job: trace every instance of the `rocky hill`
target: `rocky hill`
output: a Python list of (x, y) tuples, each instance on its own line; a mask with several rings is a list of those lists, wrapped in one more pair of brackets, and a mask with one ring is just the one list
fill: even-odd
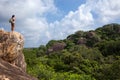
[(66, 49), (70, 49), (69, 48), (74, 46), (75, 45), (80, 45), (80, 46), (82, 45), (92, 48), (96, 46), (98, 47), (98, 45), (100, 42), (103, 43), (106, 41), (108, 42), (109, 41), (113, 41), (111, 40), (115, 41), (115, 42), (120, 40), (120, 25), (118, 24), (112, 23), (114, 24), (109, 24), (105, 25), (102, 27), (100, 27), (95, 30), (85, 31), (81, 31), (81, 30), (76, 32), (73, 34), (69, 35), (66, 39), (62, 40), (53, 40), (49, 41), (47, 45), (46, 46), (48, 49), (47, 53), (58, 51)]
[(0, 80), (37, 80), (37, 79), (32, 77), (26, 73), (26, 64), (23, 53), (22, 52), (24, 44), (24, 39), (22, 35), (20, 33), (16, 32), (7, 32), (3, 30), (0, 30)]

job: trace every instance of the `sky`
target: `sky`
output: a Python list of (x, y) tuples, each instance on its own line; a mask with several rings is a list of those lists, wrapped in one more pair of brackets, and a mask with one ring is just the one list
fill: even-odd
[(15, 14), (16, 17), (15, 30), (23, 35), (25, 40), (25, 47), (38, 47), (41, 45), (45, 45), (51, 40), (59, 40), (64, 39), (69, 35), (74, 33), (77, 31), (82, 30), (84, 31), (93, 30), (106, 24), (115, 23), (116, 23), (120, 24), (120, 0), (0, 0), (0, 29), (4, 29), (6, 31), (11, 31), (10, 29), (10, 25), (9, 20), (12, 15)]

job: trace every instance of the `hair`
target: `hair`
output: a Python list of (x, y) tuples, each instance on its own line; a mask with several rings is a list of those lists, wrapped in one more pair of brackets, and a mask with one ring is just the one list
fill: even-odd
[(16, 16), (14, 15), (12, 15), (12, 18)]

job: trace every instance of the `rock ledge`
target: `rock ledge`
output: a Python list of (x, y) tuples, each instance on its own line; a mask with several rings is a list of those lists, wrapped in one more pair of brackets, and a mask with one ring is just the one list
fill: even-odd
[(3, 30), (0, 30), (0, 80), (37, 80), (37, 79), (32, 77), (26, 73), (26, 64), (23, 53), (22, 52), (24, 44), (24, 39), (22, 35), (20, 33), (16, 32), (7, 32)]

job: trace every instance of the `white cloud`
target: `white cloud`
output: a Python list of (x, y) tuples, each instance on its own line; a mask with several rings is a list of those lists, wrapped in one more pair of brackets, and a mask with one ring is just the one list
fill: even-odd
[(5, 26), (8, 26), (8, 19), (12, 16), (10, 15), (15, 14), (16, 16), (16, 30), (22, 33), (25, 37), (25, 46), (30, 47), (35, 47), (41, 45), (39, 44), (44, 44), (48, 42), (49, 40), (54, 39), (63, 39), (70, 34), (71, 34), (78, 30), (88, 30), (96, 28), (96, 27), (104, 25), (104, 24), (113, 22), (120, 18), (120, 4), (119, 6), (120, 0), (86, 0), (86, 3), (80, 5), (76, 11), (71, 11), (64, 17), (59, 21), (56, 20), (56, 21), (52, 23), (48, 23), (46, 18), (44, 15), (44, 14), (48, 13), (55, 13), (60, 10), (58, 10), (54, 3), (54, 0), (0, 0), (0, 10), (1, 16), (0, 14), (0, 19), (2, 19), (2, 22), (0, 22), (3, 26), (1, 26), (6, 29)]
[[(51, 35), (55, 35), (51, 38), (56, 39), (62, 39), (67, 37), (68, 35), (73, 33), (78, 30), (85, 30), (92, 29), (91, 26), (92, 25), (94, 24), (94, 20), (92, 15), (91, 12), (91, 8), (85, 4), (81, 5), (78, 9), (79, 10), (74, 11), (76, 12), (71, 11), (67, 14), (69, 15), (66, 15), (63, 19), (59, 21), (55, 21), (55, 22), (50, 24), (49, 31), (51, 34)], [(54, 29), (52, 30), (52, 32), (50, 28)]]
[(97, 20), (99, 20), (97, 21), (105, 24), (115, 20), (115, 19), (119, 19), (120, 17), (119, 13), (120, 15), (120, 4), (119, 6), (120, 0), (114, 0), (116, 1), (112, 0), (98, 0), (100, 1), (96, 0), (95, 1), (94, 3), (95, 7), (93, 7), (92, 12), (93, 10), (95, 14), (96, 13), (98, 16)]

